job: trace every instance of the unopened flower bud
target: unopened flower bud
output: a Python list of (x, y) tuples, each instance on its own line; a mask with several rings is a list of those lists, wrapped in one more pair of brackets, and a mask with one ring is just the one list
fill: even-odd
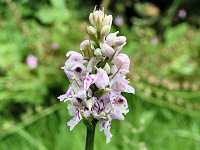
[(94, 17), (93, 13), (90, 13), (89, 17), (89, 21), (91, 25), (95, 25), (94, 18)]
[(102, 56), (101, 50), (102, 49), (98, 48), (94, 50), (94, 55), (97, 56)]
[(108, 34), (108, 36), (106, 38), (106, 43), (111, 46), (112, 46), (114, 41), (117, 36), (117, 35), (119, 32), (118, 30), (117, 32)]
[(101, 30), (101, 36), (104, 37), (108, 35), (110, 31), (111, 27), (108, 25), (107, 25), (103, 26), (103, 28)]
[(98, 10), (93, 12), (94, 17), (94, 21), (95, 21), (97, 27), (100, 27), (103, 21), (104, 17), (104, 12), (102, 10)]
[(96, 29), (94, 27), (90, 26), (88, 26), (87, 29), (87, 33), (90, 35), (95, 35), (96, 33)]
[(111, 58), (113, 55), (115, 51), (114, 50), (112, 47), (105, 43), (101, 44), (100, 45), (102, 54), (107, 57)]
[(111, 69), (109, 64), (107, 63), (106, 63), (103, 69), (108, 73), (106, 74), (110, 74)]
[(105, 16), (103, 21), (103, 25), (107, 25), (111, 26), (112, 24), (112, 15), (107, 15), (109, 16)]
[(84, 40), (80, 45), (80, 49), (83, 53), (85, 57), (89, 57), (93, 55), (93, 51), (94, 45), (93, 46), (94, 42), (95, 41), (88, 40)]
[(114, 43), (115, 46), (120, 46), (125, 44), (126, 42), (126, 37), (124, 36), (119, 36), (115, 38)]
[(85, 41), (81, 42), (80, 46), (80, 50), (85, 50), (89, 48), (91, 44), (90, 41), (91, 40), (83, 40)]

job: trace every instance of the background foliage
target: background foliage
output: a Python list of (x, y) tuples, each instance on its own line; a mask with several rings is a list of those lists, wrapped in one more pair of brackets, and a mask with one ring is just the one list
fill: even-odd
[[(107, 12), (111, 13), (115, 17), (113, 31), (120, 30), (121, 34), (128, 36), (128, 44), (123, 51), (128, 53), (134, 63), (131, 68), (130, 76), (132, 83), (136, 89), (136, 96), (126, 95), (128, 99), (130, 110), (125, 121), (121, 122), (114, 122), (112, 129), (113, 135), (113, 141), (109, 144), (105, 144), (105, 138), (103, 133), (97, 131), (95, 145), (95, 150), (100, 150), (104, 149), (115, 150), (121, 149), (128, 150), (136, 149), (141, 150), (175, 150), (179, 149), (186, 150), (190, 149), (195, 150), (200, 149), (200, 77), (200, 33), (199, 26), (200, 4), (198, 0), (171, 0), (167, 1), (163, 0), (124, 0), (84, 1), (78, 0), (74, 1), (66, 0), (1, 0), (0, 3), (0, 150), (64, 150), (68, 149), (72, 150), (83, 149), (85, 136), (85, 130), (83, 125), (79, 125), (74, 131), (70, 132), (66, 126), (66, 122), (70, 117), (67, 112), (65, 103), (59, 103), (56, 97), (65, 91), (68, 85), (68, 82), (61, 68), (65, 61), (65, 53), (71, 49), (79, 50), (79, 44), (85, 37), (85, 29), (87, 22), (88, 13), (95, 7), (93, 6), (102, 4)], [(37, 68), (33, 69), (26, 63), (28, 55), (34, 55), (38, 60), (38, 64)]]

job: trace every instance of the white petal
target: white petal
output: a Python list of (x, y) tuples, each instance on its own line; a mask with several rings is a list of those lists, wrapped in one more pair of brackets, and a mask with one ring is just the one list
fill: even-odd
[(60, 101), (63, 101), (68, 98), (66, 95), (67, 94), (62, 94), (64, 95), (59, 95), (61, 96), (57, 97)]
[(106, 143), (109, 143), (112, 137), (112, 135), (110, 131), (111, 127), (111, 121), (109, 120), (100, 120), (100, 131), (104, 131), (104, 133), (106, 137)]
[(135, 94), (135, 90), (132, 86), (128, 85), (127, 84), (125, 91), (125, 92)]
[(69, 87), (69, 88), (65, 94), (61, 95), (58, 97), (57, 98), (61, 101), (66, 101), (73, 97), (74, 93), (72, 87)]
[(82, 117), (79, 111), (78, 110), (75, 114), (75, 116), (66, 124), (70, 127), (70, 131), (81, 121)]
[(115, 108), (114, 106), (112, 117), (111, 115), (112, 119), (123, 120), (124, 120), (124, 116), (121, 108), (116, 106)]

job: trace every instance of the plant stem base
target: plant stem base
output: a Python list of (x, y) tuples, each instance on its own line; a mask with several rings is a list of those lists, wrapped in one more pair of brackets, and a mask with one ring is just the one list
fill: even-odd
[(86, 141), (85, 150), (93, 150), (94, 148), (94, 144), (95, 130), (97, 122), (98, 121), (94, 119), (90, 122), (85, 122), (87, 130)]

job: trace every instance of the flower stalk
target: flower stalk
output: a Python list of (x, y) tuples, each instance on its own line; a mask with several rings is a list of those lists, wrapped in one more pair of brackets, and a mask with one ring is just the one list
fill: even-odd
[(95, 130), (97, 122), (98, 121), (94, 119), (90, 122), (92, 123), (88, 123), (88, 121), (84, 121), (87, 123), (85, 123), (87, 130), (86, 137), (85, 150), (93, 150), (94, 148), (94, 144), (95, 134)]

